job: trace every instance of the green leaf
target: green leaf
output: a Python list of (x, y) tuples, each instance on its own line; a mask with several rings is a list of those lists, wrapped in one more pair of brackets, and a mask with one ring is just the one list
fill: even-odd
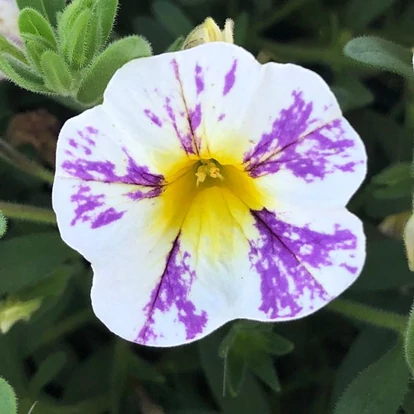
[(414, 78), (412, 62), (412, 53), (409, 49), (396, 44), (387, 40), (372, 36), (364, 36), (353, 39), (345, 45), (344, 50), (345, 55), (357, 61), (377, 68), (396, 73), (411, 79)]
[(0, 412), (6, 414), (17, 414), (17, 400), (13, 389), (7, 382), (7, 381), (0, 377)]
[(72, 78), (70, 71), (62, 57), (57, 53), (53, 51), (47, 51), (42, 55), (41, 62), (41, 66), (44, 74), (44, 78), (46, 86), (58, 94), (66, 96), (70, 94), (69, 93), (71, 88)]
[(405, 356), (407, 363), (410, 368), (412, 376), (413, 374), (414, 376), (414, 314), (413, 310), (414, 308), (411, 308), (410, 314), (407, 327), (407, 331), (406, 331), (404, 344)]
[(251, 371), (260, 379), (272, 389), (277, 392), (281, 392), (281, 387), (274, 365), (272, 358), (266, 354), (257, 353), (252, 355), (248, 360), (248, 366)]
[(352, 76), (343, 76), (333, 84), (331, 88), (339, 102), (341, 108), (344, 112), (357, 109), (368, 105), (373, 102), (374, 96), (370, 90), (357, 78)]
[(29, 390), (30, 394), (34, 395), (38, 395), (42, 388), (50, 382), (60, 372), (66, 363), (67, 359), (65, 352), (57, 352), (50, 355), (41, 363), (33, 377), (29, 385)]
[(45, 94), (49, 94), (50, 90), (45, 86), (42, 79), (30, 68), (19, 60), (15, 59), (13, 56), (3, 53), (0, 56), (0, 71), (4, 73), (6, 76), (8, 78), (19, 86), (32, 92), (42, 93)]
[(1, 238), (5, 235), (7, 228), (7, 221), (2, 212), (0, 210), (0, 238)]
[(181, 9), (171, 2), (162, 0), (156, 0), (152, 5), (153, 12), (158, 22), (166, 28), (174, 37), (185, 36), (190, 33), (194, 26), (190, 19), (187, 17)]
[(82, 81), (79, 91), (76, 98), (83, 104), (88, 105), (92, 105), (102, 100), (104, 92), (109, 81), (117, 70), (125, 64), (133, 59), (151, 55), (151, 48), (148, 42), (144, 39), (138, 36), (130, 36), (117, 41), (109, 45), (107, 49), (93, 62), (91, 67)]
[(93, 17), (91, 10), (86, 9), (77, 15), (70, 29), (64, 33), (64, 37), (61, 38), (61, 45), (63, 53), (66, 57), (71, 66), (77, 69), (81, 68), (89, 64), (90, 60), (93, 56), (86, 53), (88, 52), (87, 47), (90, 21)]
[(14, 293), (22, 289), (36, 284), (50, 276), (54, 270), (68, 259), (74, 257), (75, 253), (61, 241), (60, 236), (56, 233), (41, 233), (18, 237), (2, 242), (0, 252), (0, 295), (7, 293)]
[(198, 345), (199, 349), (202, 367), (208, 383), (215, 399), (220, 408), (220, 414), (250, 414), (254, 413), (267, 414), (271, 413), (270, 403), (267, 398), (266, 394), (260, 386), (257, 380), (247, 372), (238, 397), (223, 396), (223, 361), (218, 355), (217, 350), (223, 338), (222, 331), (217, 331), (200, 341)]
[(238, 15), (235, 20), (234, 27), (234, 40), (235, 44), (242, 46), (245, 44), (249, 34), (249, 26), (250, 18), (248, 13), (244, 11)]
[(246, 372), (247, 365), (245, 360), (242, 354), (237, 351), (237, 348), (233, 347), (227, 349), (224, 356), (224, 382), (223, 392), (224, 396), (226, 393), (227, 385), (231, 396), (236, 397), (240, 392)]
[(400, 343), (398, 343), (386, 354), (359, 374), (342, 396), (334, 410), (334, 414), (388, 414), (395, 413), (398, 409), (408, 388), (409, 372), (403, 354)]
[(345, 23), (348, 28), (355, 30), (362, 30), (370, 23), (382, 14), (395, 3), (395, 0), (365, 0), (361, 2), (360, 0), (351, 0), (346, 3), (345, 16)]
[(48, 42), (53, 48), (57, 47), (54, 31), (50, 23), (37, 11), (33, 9), (27, 8), (20, 12), (18, 20), (19, 29), (22, 36), (26, 34), (38, 36), (42, 38)]
[(36, 73), (42, 74), (41, 60), (42, 56), (45, 51), (49, 50), (49, 47), (42, 42), (24, 39), (25, 45), (26, 54), (31, 64), (33, 70), (36, 70)]
[(288, 354), (292, 352), (294, 348), (294, 344), (288, 340), (274, 332), (267, 332), (262, 334), (264, 341), (264, 349), (271, 354), (282, 356)]
[(66, 0), (17, 0), (17, 4), (21, 10), (27, 7), (35, 9), (39, 12), (45, 17), (49, 19), (53, 26), (56, 26), (56, 18), (57, 14), (65, 8), (66, 4)]
[(118, 0), (97, 0), (94, 7), (94, 15), (100, 29), (101, 37), (101, 41), (99, 45), (99, 48), (104, 45), (109, 38), (111, 34), (114, 24), (118, 8)]
[(13, 44), (8, 41), (3, 35), (0, 35), (0, 53), (5, 53), (19, 60), (24, 63), (26, 63), (26, 59), (24, 53), (18, 48)]

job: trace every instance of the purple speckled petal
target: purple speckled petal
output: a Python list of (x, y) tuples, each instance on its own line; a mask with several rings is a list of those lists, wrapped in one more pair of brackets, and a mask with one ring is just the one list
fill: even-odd
[(207, 313), (202, 310), (197, 311), (196, 305), (190, 300), (189, 296), (192, 284), (196, 276), (196, 272), (192, 269), (188, 262), (190, 255), (189, 253), (181, 250), (179, 236), (173, 242), (171, 251), (166, 260), (165, 268), (156, 287), (152, 291), (150, 300), (144, 309), (147, 319), (144, 325), (140, 330), (135, 341), (142, 344), (153, 344), (165, 336), (161, 323), (157, 325), (156, 320), (163, 317), (163, 314), (170, 312), (176, 313), (175, 322), (182, 324), (185, 331), (185, 340), (190, 341), (203, 332), (207, 321)]
[(360, 221), (344, 210), (323, 213), (323, 218), (319, 218), (317, 214), (287, 213), (275, 214), (265, 210), (252, 212), (259, 237), (250, 241), (250, 259), (253, 269), (260, 277), (262, 299), (259, 308), (271, 320), (295, 319), (315, 311), (333, 299), (352, 283), (361, 271), (365, 255), (365, 242)]

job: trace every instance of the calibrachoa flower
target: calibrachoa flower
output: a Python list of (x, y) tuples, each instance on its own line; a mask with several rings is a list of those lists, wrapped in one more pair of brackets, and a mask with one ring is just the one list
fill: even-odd
[(250, 53), (233, 44), (210, 43), (184, 51), (131, 61), (118, 71), (108, 85), (102, 104), (68, 121), (62, 129), (58, 143), (56, 179), (53, 194), (53, 201), (62, 238), (91, 262), (94, 272), (92, 302), (95, 313), (116, 334), (131, 341), (152, 346), (172, 346), (200, 339), (231, 319), (244, 318), (261, 321), (282, 321), (300, 318), (316, 311), (337, 296), (357, 278), (365, 259), (365, 241), (361, 222), (344, 207), (363, 179), (366, 171), (366, 155), (360, 138), (344, 118), (331, 91), (317, 74), (296, 65), (271, 63), (261, 66)]

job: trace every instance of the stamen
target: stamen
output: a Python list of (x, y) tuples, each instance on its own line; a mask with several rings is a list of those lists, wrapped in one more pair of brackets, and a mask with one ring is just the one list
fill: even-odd
[(197, 169), (196, 173), (195, 174), (197, 178), (196, 184), (197, 188), (201, 182), (202, 184), (206, 179), (208, 177), (215, 178), (219, 178), (222, 182), (224, 179), (220, 172), (220, 168), (214, 162), (210, 160), (200, 160), (201, 164)]

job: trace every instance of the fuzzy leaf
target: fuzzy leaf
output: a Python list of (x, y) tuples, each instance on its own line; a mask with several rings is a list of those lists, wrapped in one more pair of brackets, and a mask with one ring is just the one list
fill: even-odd
[(41, 62), (41, 66), (44, 74), (44, 78), (46, 86), (55, 92), (61, 95), (68, 95), (70, 90), (72, 81), (72, 77), (68, 67), (63, 59), (60, 55), (53, 51), (47, 51), (42, 55)]
[(397, 412), (400, 405), (408, 388), (409, 373), (400, 344), (398, 343), (386, 354), (359, 374), (349, 387), (343, 394), (334, 411), (334, 414), (388, 414)]
[(407, 330), (405, 336), (405, 341), (404, 345), (405, 349), (405, 356), (407, 363), (410, 368), (412, 376), (413, 374), (414, 376), (414, 314), (413, 309), (412, 307), (410, 314), (408, 322)]
[(108, 83), (116, 71), (122, 66), (133, 59), (151, 55), (151, 48), (148, 42), (140, 36), (132, 36), (124, 38), (109, 45), (107, 49), (94, 61), (90, 69), (83, 80), (78, 93), (77, 98), (82, 104), (88, 105), (92, 105), (102, 100), (103, 94)]
[(377, 68), (396, 73), (411, 79), (414, 78), (412, 62), (412, 53), (409, 49), (386, 40), (372, 36), (364, 36), (353, 39), (345, 45), (344, 52), (348, 57), (360, 62)]
[(118, 0), (97, 0), (94, 7), (94, 12), (97, 23), (98, 22), (102, 39), (100, 45), (102, 47), (109, 38), (113, 28), (117, 12), (118, 6)]
[(55, 36), (54, 31), (50, 23), (37, 11), (33, 9), (26, 8), (20, 12), (18, 20), (19, 29), (22, 36), (26, 34), (38, 36), (46, 40), (54, 49), (57, 45)]
[(0, 54), (0, 71), (4, 73), (6, 76), (8, 78), (19, 86), (30, 91), (34, 92), (47, 94), (51, 91), (45, 87), (43, 81), (38, 75), (34, 73), (32, 69), (20, 61), (14, 58), (10, 55), (2, 53), (4, 54)]
[(362, 2), (359, 0), (351, 0), (347, 2), (345, 12), (345, 18), (346, 26), (354, 30), (359, 30), (364, 29), (367, 25), (386, 11), (397, 0), (366, 0)]
[(13, 44), (8, 41), (3, 35), (0, 35), (0, 53), (4, 53), (8, 54), (21, 61), (26, 64), (26, 59), (23, 52)]
[(17, 414), (17, 402), (15, 394), (13, 389), (7, 382), (7, 381), (0, 377), (0, 412), (6, 414)]
[(39, 12), (50, 21), (53, 26), (56, 26), (56, 18), (57, 14), (65, 8), (66, 4), (66, 0), (17, 0), (17, 3), (21, 11), (22, 10), (27, 7), (33, 8)]

